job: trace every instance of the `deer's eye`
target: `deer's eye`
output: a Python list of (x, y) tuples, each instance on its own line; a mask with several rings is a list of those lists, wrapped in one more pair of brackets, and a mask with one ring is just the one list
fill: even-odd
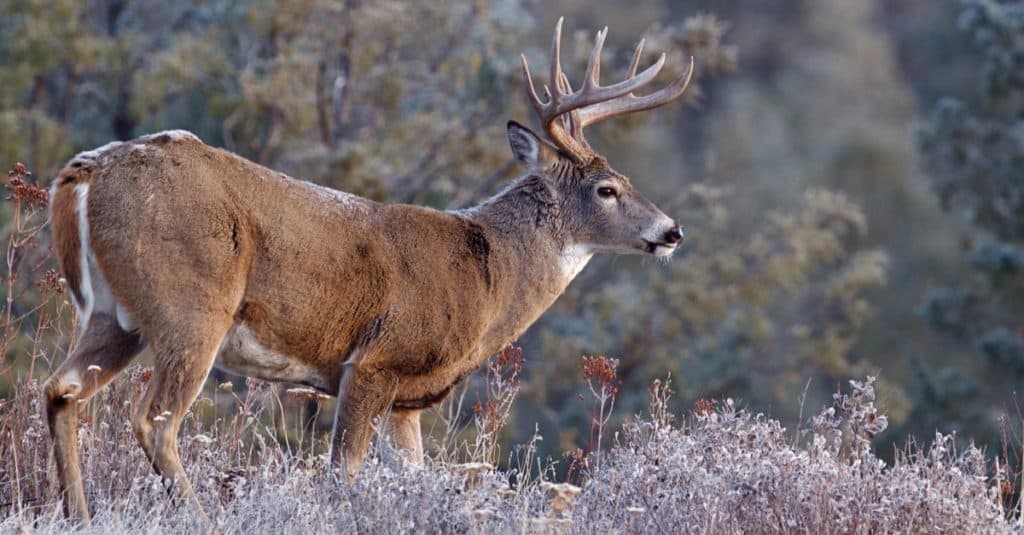
[(605, 186), (597, 188), (597, 194), (602, 198), (608, 199), (613, 198), (617, 196), (617, 192), (614, 188)]

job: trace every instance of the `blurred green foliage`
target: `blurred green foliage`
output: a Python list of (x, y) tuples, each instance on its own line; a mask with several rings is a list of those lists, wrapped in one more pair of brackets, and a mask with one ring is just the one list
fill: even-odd
[[(976, 365), (980, 369), (977, 375), (966, 375), (955, 369), (933, 370), (921, 363), (919, 371), (923, 385), (921, 401), (947, 407), (969, 406), (972, 414), (979, 414), (979, 432), (999, 433), (982, 409), (998, 414), (1008, 392), (1016, 392), (1024, 376), (1024, 186), (1024, 2), (972, 0), (966, 3), (958, 21), (959, 30), (965, 33), (979, 61), (974, 82), (974, 103), (957, 97), (942, 98), (918, 127), (918, 141), (933, 188), (945, 210), (961, 214), (972, 227), (962, 244), (964, 255), (956, 261), (972, 269), (951, 285), (927, 293), (920, 308), (923, 316), (938, 330), (971, 344), (984, 359)], [(947, 426), (934, 412), (921, 412), (920, 427)]]
[[(958, 5), (904, 0), (671, 1), (536, 0), (344, 0), (160, 2), (117, 0), (10, 0), (0, 6), (0, 162), (24, 161), (44, 183), (74, 152), (164, 128), (187, 128), (206, 140), (286, 173), (381, 200), (454, 208), (480, 201), (517, 173), (505, 140), (505, 120), (531, 121), (520, 78), (519, 53), (544, 66), (554, 19), (566, 15), (565, 63), (571, 76), (581, 74), (594, 30), (608, 24), (604, 78), (623, 75), (635, 40), (645, 35), (649, 57), (668, 50), (667, 80), (695, 55), (697, 80), (682, 104), (596, 126), (588, 138), (658, 204), (685, 224), (688, 242), (671, 264), (627, 257), (597, 258), (522, 341), (527, 357), (523, 389), (505, 440), (524, 442), (538, 424), (550, 455), (588, 446), (589, 419), (579, 368), (582, 354), (601, 354), (620, 359), (619, 418), (640, 410), (650, 381), (670, 374), (683, 409), (702, 397), (733, 397), (793, 424), (802, 400), (816, 408), (847, 378), (879, 374), (880, 404), (891, 416), (886, 441), (950, 426), (969, 430), (991, 444), (1019, 373), (1021, 292), (1020, 233), (1019, 115), (1019, 7), (1012, 3), (974, 2), (960, 21), (967, 34), (953, 33)], [(983, 48), (983, 97), (939, 105), (919, 131), (928, 175), (948, 204), (973, 215), (972, 226), (944, 214), (923, 179), (912, 124), (940, 94), (967, 93), (978, 77), (966, 41)], [(29, 288), (42, 262), (22, 262), (17, 284)], [(914, 311), (925, 296), (950, 296), (923, 317)], [(965, 336), (952, 339), (928, 326), (937, 318)], [(30, 319), (35, 292), (25, 290), (16, 306)], [(967, 263), (961, 257), (964, 238), (978, 235), (984, 231)], [(976, 394), (985, 377), (1001, 377), (983, 397)], [(985, 314), (945, 305), (956, 298)], [(468, 387), (471, 398), (484, 389), (475, 378)], [(1016, 205), (1000, 200), (1003, 191), (1015, 191)], [(13, 345), (4, 362), (17, 363), (19, 353)], [(952, 284), (971, 280), (969, 292)]]

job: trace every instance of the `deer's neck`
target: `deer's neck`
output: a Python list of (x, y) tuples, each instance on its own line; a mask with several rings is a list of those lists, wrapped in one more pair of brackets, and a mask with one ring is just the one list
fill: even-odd
[(512, 337), (500, 343), (506, 343), (517, 337), (551, 305), (592, 257), (589, 249), (573, 242), (565, 227), (559, 200), (551, 187), (539, 178), (528, 176), (518, 180), (496, 196), (473, 208), (459, 214), (476, 222), (485, 228), (493, 244), (492, 249), (500, 274), (497, 283), (500, 287), (495, 320), (495, 335)]
[(516, 234), (536, 234), (563, 241), (567, 239), (562, 225), (561, 208), (557, 193), (545, 180), (539, 177), (528, 175), (513, 182), (500, 192), (478, 205), (463, 211), (464, 215), (482, 222), (501, 232)]

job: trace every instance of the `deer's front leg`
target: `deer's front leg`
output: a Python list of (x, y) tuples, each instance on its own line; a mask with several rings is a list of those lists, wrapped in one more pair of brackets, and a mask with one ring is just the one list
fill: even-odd
[(420, 420), (422, 409), (395, 409), (392, 413), (390, 419), (390, 427), (395, 445), (398, 449), (403, 451), (405, 460), (413, 464), (422, 465), (424, 456)]
[(344, 466), (348, 481), (352, 483), (365, 458), (373, 433), (373, 419), (384, 414), (392, 405), (397, 387), (396, 375), (385, 370), (349, 365), (344, 373), (340, 385), (332, 439), (331, 467)]

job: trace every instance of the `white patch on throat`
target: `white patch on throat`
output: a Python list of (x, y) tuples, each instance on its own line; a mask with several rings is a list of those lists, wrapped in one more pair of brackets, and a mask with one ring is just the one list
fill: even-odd
[(593, 255), (592, 247), (582, 244), (573, 244), (566, 247), (562, 252), (560, 258), (560, 266), (564, 277), (571, 281), (578, 275), (587, 264)]

